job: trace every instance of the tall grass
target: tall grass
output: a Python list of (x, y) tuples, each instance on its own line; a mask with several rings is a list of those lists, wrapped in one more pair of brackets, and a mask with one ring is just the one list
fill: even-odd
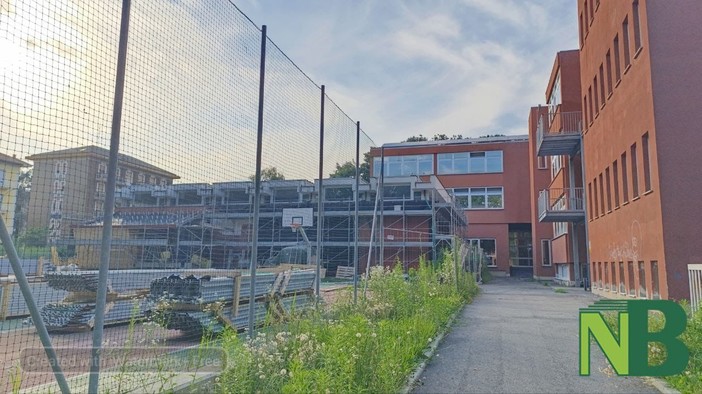
[(451, 315), (477, 294), (478, 289), (471, 274), (463, 272), (456, 273), (452, 254), (446, 253), (439, 264), (432, 265), (422, 261), (418, 269), (410, 271), (407, 279), (402, 271), (402, 264), (398, 264), (391, 270), (376, 268), (371, 271), (368, 297), (359, 297), (358, 304), (353, 304), (350, 294), (346, 294), (329, 309), (316, 311), (295, 318), (284, 325), (260, 332), (254, 339), (243, 339), (232, 332), (224, 336), (223, 345), (228, 354), (229, 367), (219, 378), (218, 388), (220, 392), (245, 393), (257, 392), (306, 393), (383, 393), (399, 391), (422, 356), (422, 352), (448, 321)]

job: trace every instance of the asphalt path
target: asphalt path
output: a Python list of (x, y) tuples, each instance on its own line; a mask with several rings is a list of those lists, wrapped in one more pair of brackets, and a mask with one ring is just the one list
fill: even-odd
[(596, 344), (591, 345), (591, 376), (579, 376), (578, 369), (578, 309), (589, 305), (599, 298), (579, 288), (564, 288), (565, 293), (556, 292), (554, 287), (522, 280), (499, 278), (488, 284), (482, 285), (480, 295), (462, 311), (425, 370), (413, 392), (418, 393), (658, 393), (656, 389), (639, 378), (615, 376)]

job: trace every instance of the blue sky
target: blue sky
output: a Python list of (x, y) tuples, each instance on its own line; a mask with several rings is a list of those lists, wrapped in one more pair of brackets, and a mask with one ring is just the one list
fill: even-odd
[(552, 0), (466, 0), (420, 1), (384, 0), (342, 1), (338, 0), (270, 1), (239, 0), (234, 3), (258, 25), (267, 24), (269, 37), (318, 83), (326, 85), (328, 94), (353, 118), (361, 121), (362, 127), (376, 143), (397, 142), (416, 134), (432, 135), (438, 133), (477, 136), (489, 133), (525, 134), (529, 107), (543, 102), (547, 80), (557, 51), (575, 48), (577, 44), (576, 1)]

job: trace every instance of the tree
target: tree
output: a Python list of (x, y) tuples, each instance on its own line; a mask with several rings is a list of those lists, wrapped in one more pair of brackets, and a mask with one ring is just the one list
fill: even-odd
[[(273, 166), (267, 167), (261, 170), (261, 181), (281, 180), (285, 180), (285, 176), (282, 173), (278, 172), (277, 168)], [(255, 174), (249, 176), (250, 181), (255, 181)]]
[(484, 138), (499, 137), (503, 137), (506, 135), (502, 134), (487, 134), (479, 137), (480, 138)]
[(419, 142), (428, 141), (427, 137), (426, 137), (421, 134), (417, 135), (419, 136), (413, 136), (408, 138), (403, 142)]
[(18, 242), (20, 245), (28, 247), (43, 247), (47, 245), (48, 229), (44, 228), (30, 228), (23, 234), (19, 237)]
[[(355, 177), (356, 170), (355, 169), (355, 161), (353, 160), (342, 164), (336, 163), (336, 170), (329, 176), (332, 178), (350, 177), (349, 178)], [(370, 177), (370, 161), (371, 159), (370, 152), (366, 152), (364, 155), (364, 161), (359, 167), (359, 171), (360, 179), (365, 181), (369, 181)]]
[(16, 197), (15, 214), (13, 225), (14, 236), (16, 237), (23, 232), (27, 222), (27, 214), (29, 203), (33, 171), (31, 168), (21, 173), (18, 179), (18, 188)]

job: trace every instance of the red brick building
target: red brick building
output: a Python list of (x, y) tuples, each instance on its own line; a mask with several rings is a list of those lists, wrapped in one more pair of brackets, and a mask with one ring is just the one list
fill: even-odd
[(382, 148), (373, 148), (370, 154), (374, 157), (373, 176), (378, 177), (380, 173), (380, 157), (383, 153), (385, 157), (384, 173), (385, 183), (404, 177), (426, 177), (434, 175), (443, 186), (454, 198), (455, 202), (463, 211), (468, 222), (468, 228), (463, 236), (466, 241), (482, 248), (489, 256), (491, 270), (500, 275), (552, 277), (554, 272), (550, 266), (541, 267), (541, 254), (537, 255), (536, 265), (533, 243), (533, 239), (550, 238), (549, 226), (539, 226), (538, 231), (545, 231), (535, 236), (532, 231), (530, 190), (532, 190), (529, 167), (523, 163), (529, 163), (529, 140), (527, 136), (507, 136), (482, 138), (385, 144)]
[[(547, 84), (545, 98), (548, 105), (531, 108), (529, 117), (530, 157), (531, 178), (534, 185), (532, 192), (532, 223), (538, 228), (548, 224), (551, 228), (550, 237), (538, 239), (534, 238), (534, 243), (539, 245), (538, 251), (544, 264), (550, 259), (554, 267), (554, 279), (559, 283), (572, 286), (584, 284), (587, 276), (586, 227), (581, 153), (582, 149), (582, 117), (580, 109), (580, 70), (578, 50), (557, 52), (549, 80)], [(540, 188), (540, 183), (546, 186)]]
[(695, 49), (702, 40), (702, 25), (698, 22), (702, 11), (702, 2), (695, 0), (663, 1), (628, 0), (616, 1), (578, 0), (580, 42), (581, 104), (583, 115), (583, 138), (587, 189), (590, 257), (594, 292), (611, 297), (626, 297), (676, 299), (689, 297), (687, 264), (702, 262), (702, 244), (697, 237), (702, 231), (702, 221), (695, 198), (702, 195), (702, 173), (693, 164), (702, 144), (699, 128), (702, 123), (702, 72), (702, 54)]

